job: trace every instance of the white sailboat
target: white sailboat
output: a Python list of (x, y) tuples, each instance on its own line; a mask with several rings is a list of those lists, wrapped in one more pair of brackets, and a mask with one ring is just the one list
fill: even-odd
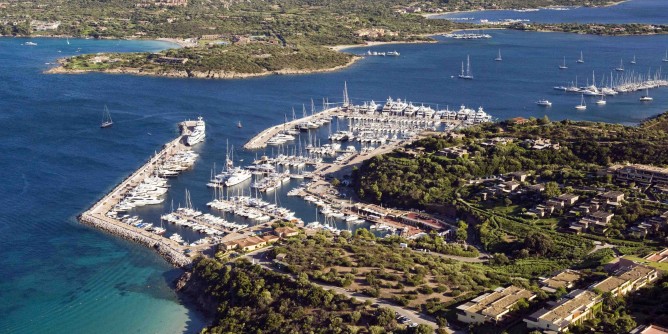
[(458, 77), (462, 79), (472, 80), (473, 78), (470, 67), (470, 56), (467, 55), (467, 61), (466, 72), (464, 72), (464, 66), (462, 61), (462, 66), (461, 73)]
[(502, 61), (502, 58), (501, 53), (499, 48), (498, 53), (498, 55), (495, 59), (495, 61)]
[(632, 61), (629, 63), (633, 64), (636, 64), (636, 55), (634, 54)]
[(666, 53), (663, 59), (662, 58), (662, 62), (668, 62), (668, 50), (667, 48)]
[(581, 50), (581, 54), (580, 57), (577, 61), (577, 63), (584, 63), (583, 53)]
[(66, 41), (67, 45), (70, 45), (69, 39), (70, 38), (66, 37)]
[(100, 127), (103, 128), (107, 128), (112, 126), (113, 124), (112, 117), (111, 119), (110, 113), (106, 105), (104, 106), (103, 117), (102, 122)]
[(648, 102), (653, 101), (653, 99), (650, 95), (649, 97), (648, 89), (646, 89), (646, 94), (640, 97), (642, 98), (638, 99), (642, 102)]
[(582, 94), (581, 97), (581, 103), (574, 108), (577, 110), (586, 110), (587, 107), (586, 106), (584, 98), (584, 94)]
[(596, 104), (600, 106), (606, 105), (605, 94), (601, 94), (600, 97), (600, 99), (596, 101)]
[(623, 59), (620, 59), (620, 63), (619, 67), (615, 68), (616, 71), (624, 71), (623, 63)]
[(560, 66), (559, 64), (559, 69), (566, 69), (568, 68), (566, 64), (565, 57), (563, 58), (563, 62)]

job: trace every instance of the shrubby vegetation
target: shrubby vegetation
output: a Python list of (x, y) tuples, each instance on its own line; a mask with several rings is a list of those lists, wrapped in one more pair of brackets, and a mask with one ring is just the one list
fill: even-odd
[[(277, 45), (261, 44), (251, 44), (247, 45), (237, 45), (172, 49), (161, 52), (157, 54), (145, 53), (80, 55), (65, 60), (64, 67), (69, 70), (94, 70), (137, 69), (147, 73), (159, 74), (163, 72), (184, 72), (189, 76), (193, 76), (195, 72), (210, 76), (226, 73), (253, 74), (285, 70), (321, 70), (344, 65), (352, 59), (352, 55), (333, 51), (327, 48), (302, 46), (303, 47), (282, 47)], [(159, 57), (170, 57), (188, 60), (185, 64), (158, 64)]]
[(371, 333), (393, 332), (398, 333), (415, 333), (426, 328), (421, 327), (413, 329), (398, 326), (393, 310), (383, 308), (371, 308), (360, 302), (315, 286), (302, 276), (295, 281), (284, 275), (275, 273), (244, 261), (225, 264), (209, 259), (203, 258), (198, 261), (192, 271), (191, 284), (199, 284), (205, 287), (203, 291), (198, 291), (203, 297), (212, 299), (217, 306), (215, 320), (211, 326), (204, 329), (203, 333), (340, 333), (348, 332)]
[(345, 236), (333, 237), (323, 232), (307, 238), (288, 240), (283, 244), (275, 246), (272, 250), (272, 255), (285, 254), (283, 262), (287, 264), (287, 271), (297, 275), (306, 275), (312, 279), (362, 292), (370, 296), (388, 299), (405, 306), (420, 307), (429, 299), (442, 303), (447, 306), (486, 290), (509, 283), (510, 279), (507, 274), (491, 270), (482, 265), (463, 263), (432, 254), (414, 251), (397, 246), (401, 239), (395, 238), (377, 240), (366, 230), (361, 229), (353, 236)]

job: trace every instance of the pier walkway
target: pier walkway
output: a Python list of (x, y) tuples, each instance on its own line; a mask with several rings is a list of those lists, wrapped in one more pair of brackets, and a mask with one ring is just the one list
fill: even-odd
[(338, 107), (330, 108), (314, 114), (285, 123), (282, 123), (266, 129), (255, 136), (246, 143), (243, 147), (249, 150), (254, 150), (264, 148), (267, 146), (267, 141), (285, 129), (294, 129), (299, 124), (305, 122), (312, 122), (324, 118), (330, 118), (343, 111)]
[[(195, 121), (187, 121), (179, 124), (181, 133), (178, 137), (164, 145), (162, 150), (152, 157), (142, 166), (118, 185), (89, 209), (81, 214), (78, 218), (80, 222), (96, 227), (129, 240), (154, 248), (173, 265), (183, 267), (192, 264), (191, 256), (194, 255), (195, 250), (189, 247), (181, 246), (176, 242), (169, 239), (142, 229), (126, 224), (117, 219), (111, 218), (106, 215), (124, 196), (128, 192), (140, 183), (146, 177), (150, 176), (160, 165), (174, 154), (186, 148), (184, 143), (187, 135), (191, 132), (191, 128), (195, 125)], [(194, 254), (185, 255), (188, 248)]]

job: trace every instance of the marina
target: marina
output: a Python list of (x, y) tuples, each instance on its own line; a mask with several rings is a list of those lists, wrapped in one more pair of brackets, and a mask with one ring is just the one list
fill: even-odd
[[(146, 226), (134, 225), (132, 221), (122, 221), (118, 213), (129, 209), (132, 204), (140, 203), (138, 194), (142, 192), (144, 197), (149, 193), (154, 194), (153, 200), (158, 200), (157, 196), (162, 194), (159, 186), (165, 186), (164, 182), (154, 176), (172, 158), (181, 154), (185, 149), (185, 144), (196, 124), (190, 121), (180, 123), (181, 132), (180, 136), (164, 145), (163, 149), (148, 160), (145, 164), (124, 180), (109, 193), (78, 217), (81, 222), (93, 226), (122, 237), (142, 244), (155, 249), (172, 264), (179, 267), (188, 266), (192, 261), (191, 257), (185, 255), (186, 248), (174, 241), (147, 230)], [(143, 204), (151, 204), (144, 199)]]
[[(426, 132), (438, 132), (491, 121), (492, 117), (481, 109), (475, 110), (462, 106), (456, 111), (425, 106), (390, 98), (382, 106), (373, 101), (355, 106), (348, 98), (346, 85), (343, 105), (303, 117), (265, 130), (246, 145), (252, 147), (262, 147), (278, 134), (285, 134), (291, 125), (296, 136), (300, 136), (299, 128), (303, 123), (329, 124), (335, 115), (337, 121), (347, 122), (346, 129), (329, 134), (330, 143), (322, 145), (312, 139), (309, 129), (305, 132), (310, 139), (304, 150), (279, 146), (277, 156), (262, 156), (247, 167), (234, 166), (234, 150), (227, 150), (225, 168), (219, 173), (213, 167), (210, 181), (205, 185), (214, 190), (214, 198), (206, 204), (213, 211), (205, 213), (194, 208), (189, 191), (185, 189), (185, 206), (174, 209), (173, 201), (169, 212), (160, 215), (160, 223), (146, 221), (134, 212), (135, 208), (162, 204), (171, 187), (168, 180), (193, 167), (200, 155), (191, 148), (204, 140), (206, 125), (202, 117), (179, 124), (181, 135), (168, 143), (145, 164), (79, 217), (80, 221), (154, 248), (175, 266), (188, 266), (193, 256), (221, 243), (242, 238), (248, 228), (272, 221), (286, 221), (311, 230), (325, 229), (338, 234), (342, 230), (339, 226), (351, 227), (372, 224), (372, 230), (381, 233), (417, 233), (420, 229), (411, 229), (396, 221), (386, 221), (375, 215), (361, 212), (353, 204), (331, 195), (338, 193), (326, 179), (338, 173), (349, 172), (351, 167), (373, 156), (402, 146)], [(307, 224), (288, 208), (280, 206), (277, 190), (294, 179), (311, 181), (289, 191), (287, 195), (302, 197), (304, 201), (316, 205), (316, 221)], [(195, 240), (185, 239), (181, 234), (173, 232), (172, 225), (188, 229), (201, 236)], [(236, 186), (250, 180), (250, 192), (255, 191), (255, 196), (243, 195), (245, 186)], [(258, 193), (274, 193), (274, 203), (260, 197)], [(248, 223), (226, 220), (227, 214), (246, 220)], [(360, 149), (350, 144), (343, 148), (341, 142), (358, 143)], [(319, 212), (324, 218), (323, 224), (317, 218)]]

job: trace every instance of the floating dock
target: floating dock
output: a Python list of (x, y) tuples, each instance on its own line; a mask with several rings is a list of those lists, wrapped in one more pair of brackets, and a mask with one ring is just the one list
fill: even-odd
[(195, 121), (186, 121), (179, 124), (181, 133), (178, 137), (164, 145), (161, 151), (148, 160), (145, 164), (129, 176), (89, 209), (77, 217), (80, 222), (106, 231), (113, 234), (155, 249), (160, 254), (170, 263), (175, 266), (182, 267), (190, 266), (197, 249), (180, 245), (176, 242), (169, 239), (142, 229), (126, 224), (117, 219), (111, 218), (106, 215), (124, 196), (127, 192), (135, 187), (145, 178), (153, 174), (160, 165), (175, 153), (185, 149), (185, 140), (195, 125)]

